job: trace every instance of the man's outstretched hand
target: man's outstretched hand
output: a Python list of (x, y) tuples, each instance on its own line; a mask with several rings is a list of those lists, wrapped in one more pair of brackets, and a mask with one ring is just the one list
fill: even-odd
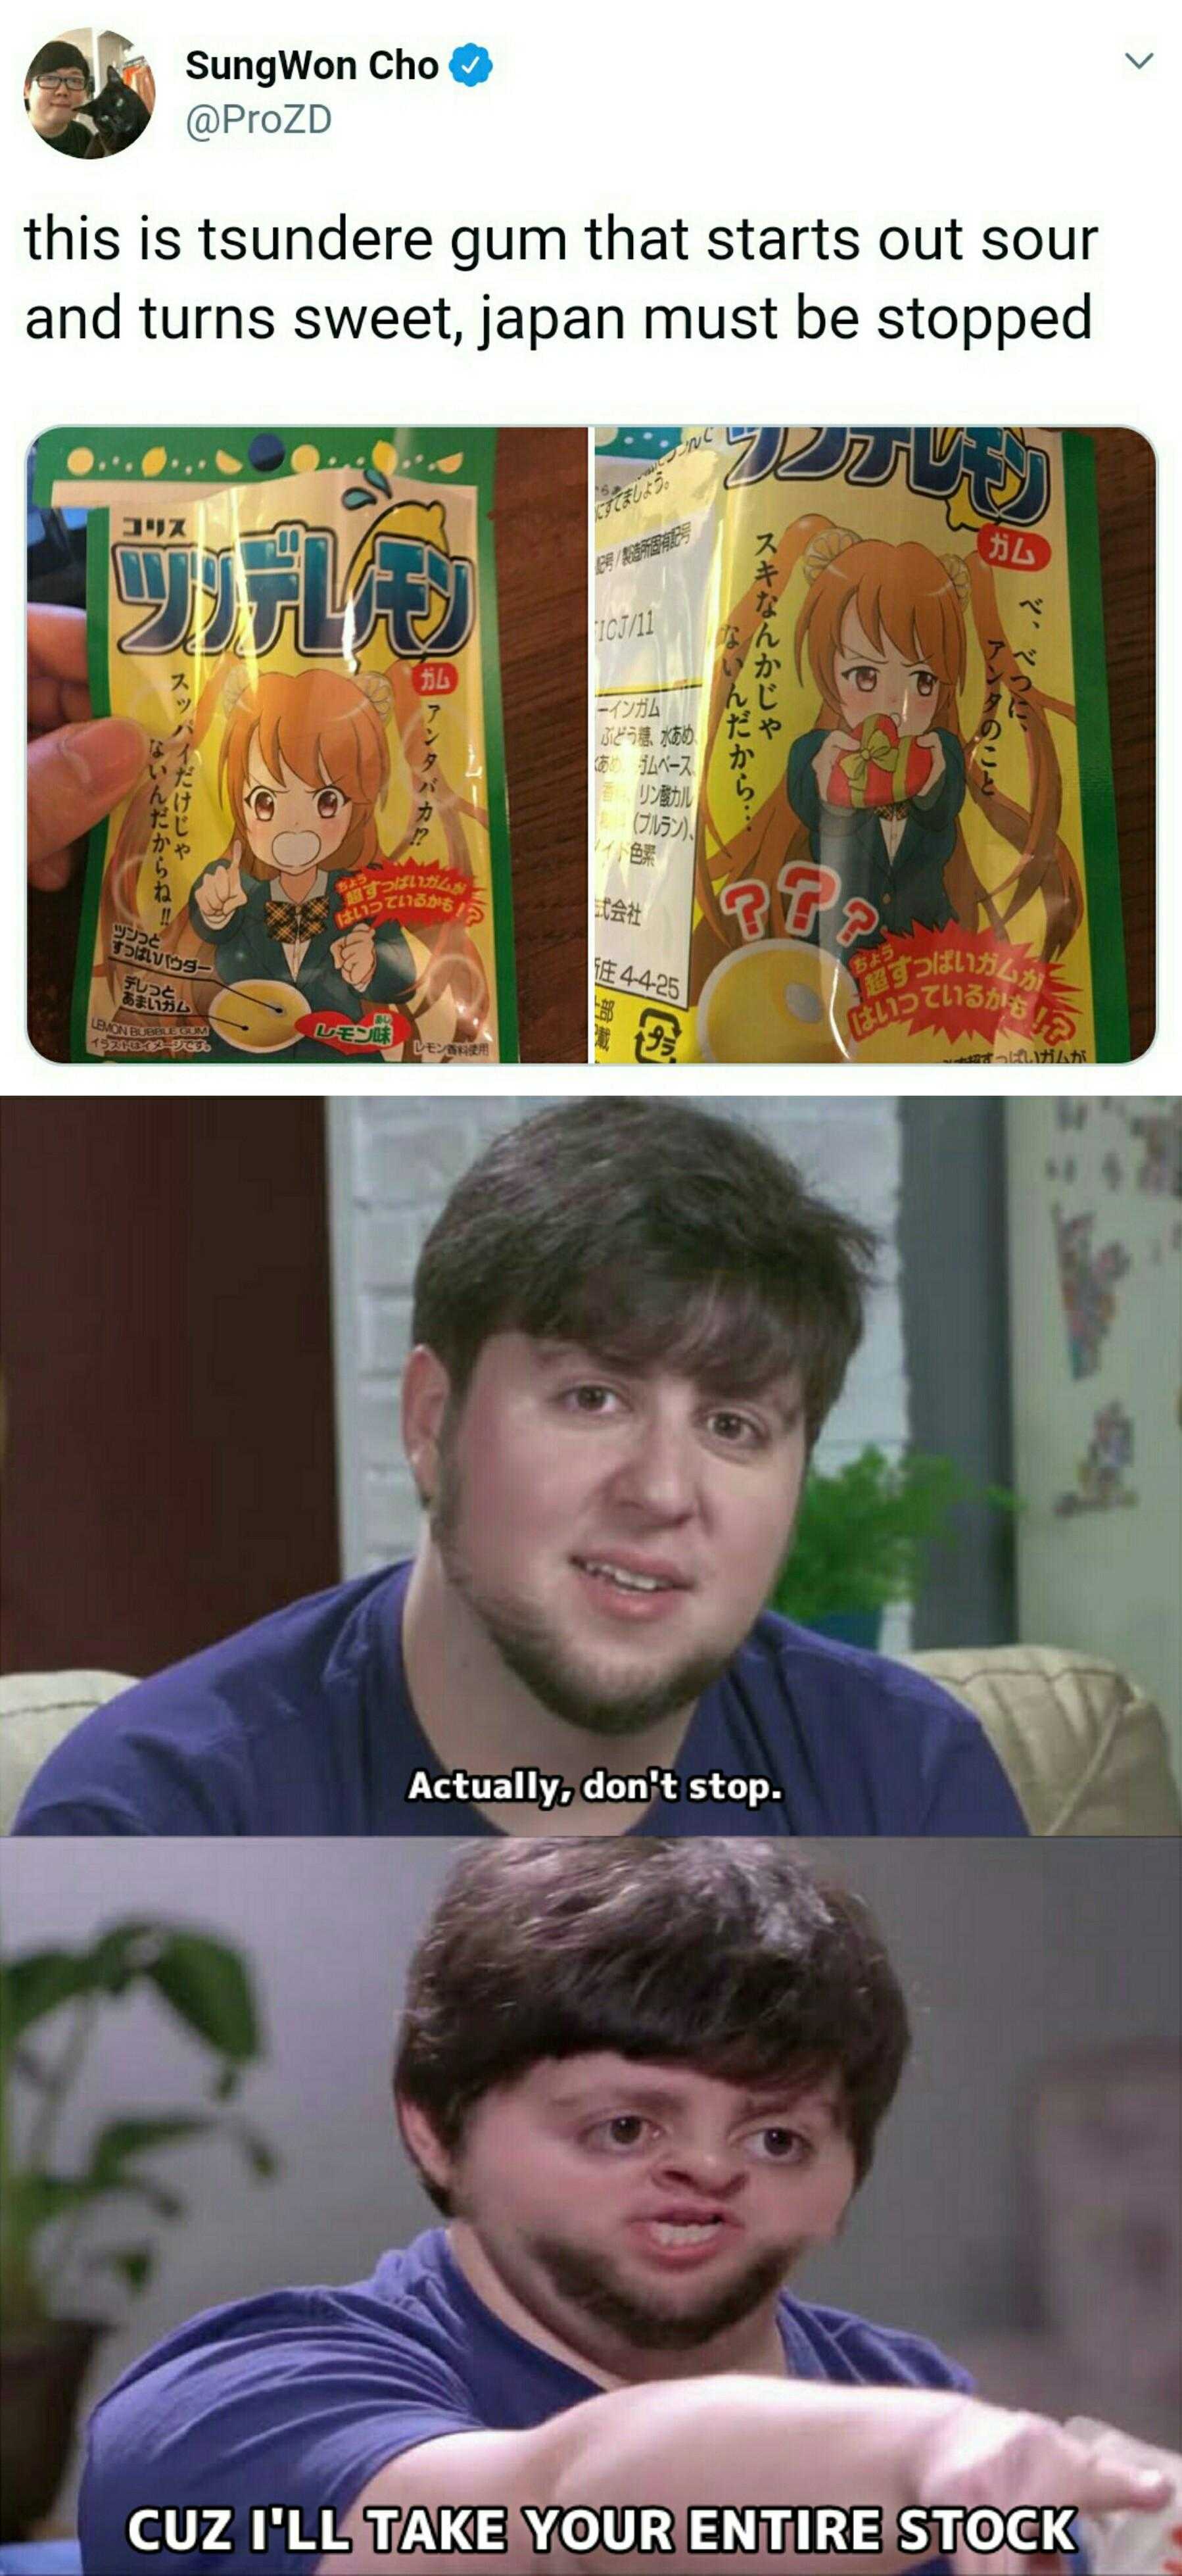
[[(1094, 2517), (1117, 2511), (1155, 2511), (1170, 2501), (1170, 2478), (1155, 2466), (1147, 2466), (1139, 2448), (1114, 2431), (1080, 2440), (1046, 2417), (1015, 2412), (967, 2398), (953, 2404), (928, 2435), (921, 2455), (918, 2502), (925, 2509), (962, 2507), (966, 2512), (988, 2508), (1002, 2512), (1071, 2506)], [(987, 2567), (994, 2576), (1025, 2576), (1025, 2571), (1064, 2566), (1064, 2560), (1012, 2552), (1004, 2547), (985, 2555), (967, 2548), (952, 2551), (951, 2563), (958, 2576)]]

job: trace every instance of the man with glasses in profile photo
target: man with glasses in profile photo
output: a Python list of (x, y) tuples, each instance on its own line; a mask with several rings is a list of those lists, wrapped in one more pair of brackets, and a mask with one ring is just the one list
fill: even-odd
[(62, 39), (43, 45), (31, 62), (24, 86), (26, 108), (32, 128), (50, 148), (77, 158), (103, 158), (103, 147), (96, 133), (85, 123), (76, 122), (77, 114), (93, 95), (93, 78), (85, 57), (77, 46)]
[(45, 44), (34, 58), (25, 81), (25, 105), (31, 123), (41, 139), (55, 149), (80, 158), (110, 157), (124, 150), (145, 131), (150, 120), (155, 90), (151, 75), (141, 56), (132, 59), (127, 39), (105, 35), (95, 40), (90, 31), (81, 30), (95, 45), (99, 69), (114, 46), (102, 87), (96, 93), (93, 67), (77, 44), (64, 38)]

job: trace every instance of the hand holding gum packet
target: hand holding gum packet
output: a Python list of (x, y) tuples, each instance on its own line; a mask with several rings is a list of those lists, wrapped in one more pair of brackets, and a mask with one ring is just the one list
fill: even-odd
[(55, 432), (39, 446), (37, 495), (89, 508), (86, 612), (93, 711), (134, 718), (150, 740), (146, 768), (132, 793), (92, 835), (72, 1027), (73, 1059), (368, 1061), (511, 1060), (517, 1055), (491, 528), (492, 432), (453, 431), (171, 432)]

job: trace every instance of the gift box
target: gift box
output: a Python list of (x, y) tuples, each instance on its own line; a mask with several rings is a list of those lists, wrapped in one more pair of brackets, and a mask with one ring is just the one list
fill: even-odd
[(934, 754), (917, 737), (900, 736), (894, 720), (886, 715), (869, 717), (860, 731), (858, 750), (842, 753), (834, 764), (827, 793), (831, 804), (854, 809), (880, 809), (898, 805), (923, 792), (932, 773)]

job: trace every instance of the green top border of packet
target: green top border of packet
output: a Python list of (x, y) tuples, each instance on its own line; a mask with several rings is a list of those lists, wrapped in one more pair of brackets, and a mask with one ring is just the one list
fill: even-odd
[[(297, 426), (265, 433), (283, 442), (284, 456), (274, 465), (250, 466), (247, 450), (261, 431), (238, 424), (190, 428), (58, 428), (37, 440), (33, 497), (39, 506), (51, 506), (55, 485), (140, 482), (148, 493), (153, 482), (221, 486), (283, 482), (296, 470), (289, 461), (293, 451), (316, 447), (319, 467), (364, 469), (378, 440), (390, 444), (398, 460), (393, 472), (444, 488), (475, 485), (478, 498), (479, 629), (487, 774), (493, 940), (497, 993), (498, 1061), (519, 1061), (510, 851), (504, 748), (494, 534), (491, 513), (497, 432), (484, 427)], [(95, 934), (108, 835), (105, 821), (90, 835), (71, 1024), (71, 1060), (96, 1062), (85, 1041)], [(88, 549), (88, 655), (94, 713), (109, 713), (106, 543)], [(460, 447), (463, 465), (442, 471), (437, 460)], [(144, 456), (152, 458), (152, 472), (145, 474)]]
[[(305, 447), (316, 447), (319, 466), (365, 469), (376, 441), (388, 441), (398, 458), (394, 471), (446, 484), (481, 482), (493, 465), (497, 432), (489, 428), (435, 427), (399, 428), (387, 425), (280, 426), (268, 431), (238, 423), (228, 425), (65, 427), (48, 430), (37, 441), (33, 500), (40, 506), (50, 506), (54, 486), (73, 479), (86, 484), (197, 480), (210, 486), (281, 482), (293, 472), (291, 454)], [(251, 466), (248, 454), (250, 444), (264, 435), (281, 441), (285, 452), (278, 464)], [(437, 455), (453, 453), (459, 443), (463, 448), (463, 469), (440, 471)], [(70, 462), (84, 452), (92, 459), (87, 465)], [(154, 460), (146, 472), (144, 457)]]
[(1085, 866), (1085, 894), (1097, 1063), (1129, 1061), (1130, 1034), (1120, 882), (1118, 829), (1113, 778), (1094, 449), (1086, 433), (1061, 432), (1068, 545), (1069, 588), (1076, 713), (1076, 737)]

